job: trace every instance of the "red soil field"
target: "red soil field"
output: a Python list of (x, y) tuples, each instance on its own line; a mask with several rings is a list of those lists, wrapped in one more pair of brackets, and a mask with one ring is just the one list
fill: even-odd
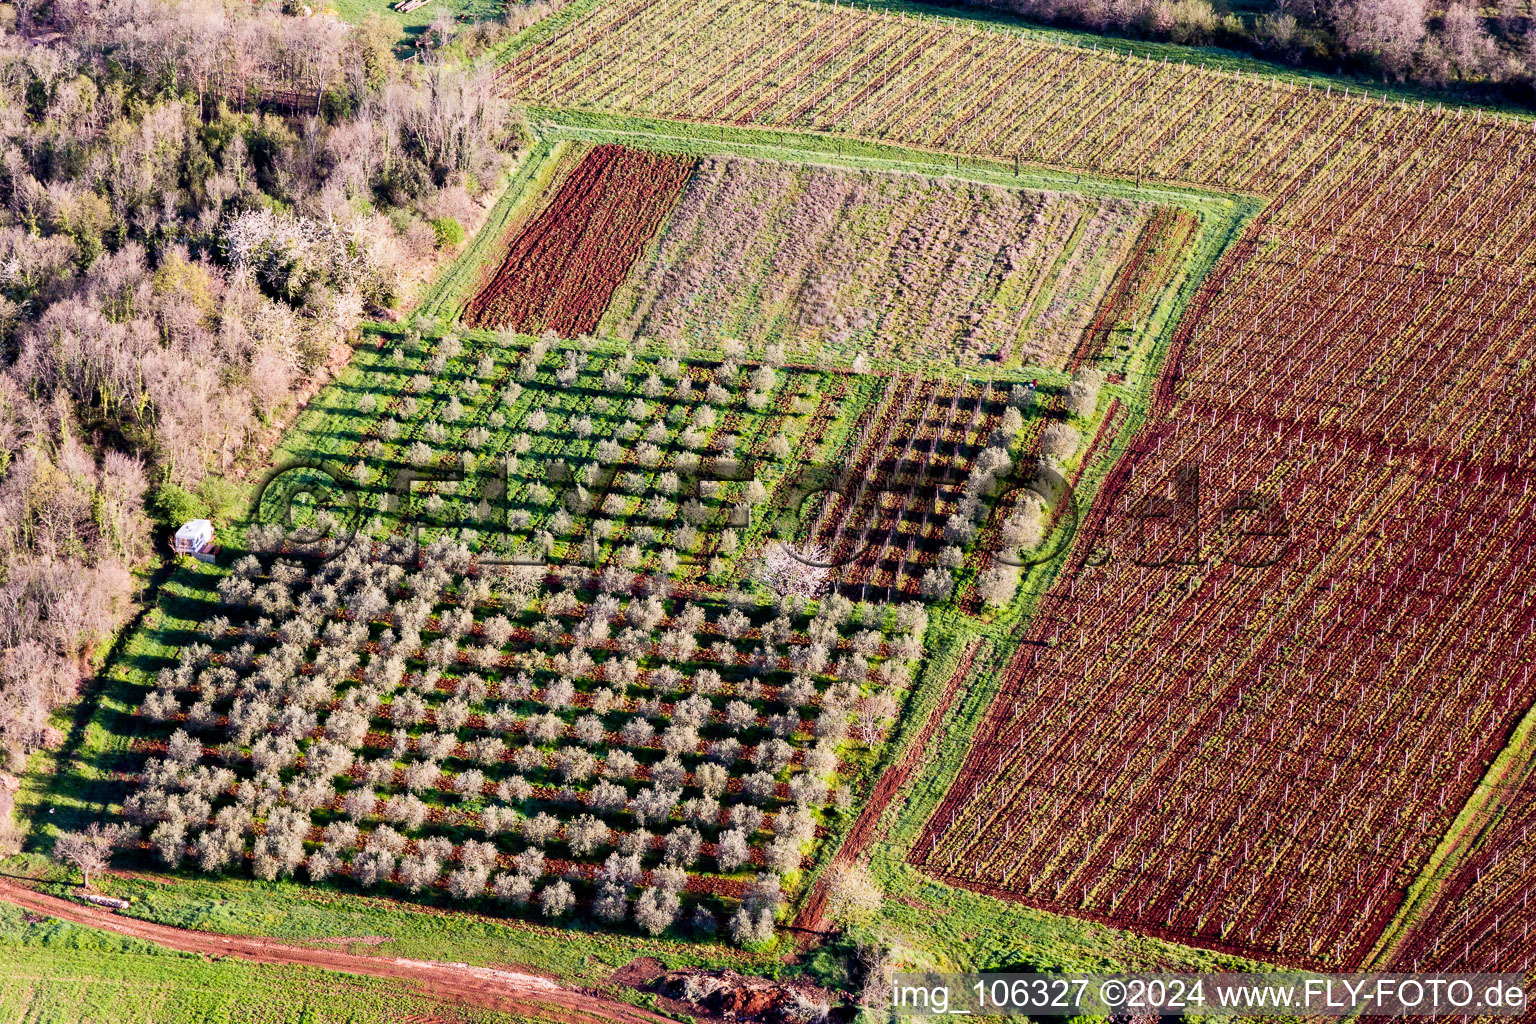
[(510, 328), (527, 334), (549, 330), (566, 337), (592, 332), (639, 253), (675, 203), (696, 162), (690, 158), (646, 152), (615, 145), (595, 146), (569, 175), (546, 207), (510, 241), (501, 265), (467, 306), (463, 321), (471, 327)]
[[(1059, 912), (1276, 961), (1345, 969), (1365, 964), (1429, 857), (1535, 697), (1530, 661), (1536, 615), (1536, 500), (1529, 460), (1536, 447), (1536, 365), (1526, 356), (1536, 325), (1536, 298), (1522, 264), (1536, 247), (1529, 210), (1505, 219), (1482, 213), (1512, 186), (1507, 176), (1468, 181), (1465, 162), (1484, 144), (1494, 167), (1530, 166), (1529, 132), (1449, 118), (1414, 126), (1427, 162), (1414, 189), (1403, 191), (1389, 145), (1351, 154), (1352, 166), (1313, 175), (1301, 192), (1288, 185), (1222, 262), (1186, 314), (1144, 428), (1096, 501), (1071, 564), (1047, 596), (960, 778), (911, 856), (943, 880)], [(1520, 959), (1530, 951), (1515, 915), (1529, 890), (1518, 855), (1484, 873), (1447, 912), (1468, 923), (1462, 952)], [(1285, 542), (1250, 534), (1283, 528)]]
[[(1149, 424), (1107, 482), (1070, 566), (1046, 598), (957, 784), (912, 852), (913, 859), (952, 883), (1182, 941), (1302, 964), (1351, 967), (1364, 963), (1439, 841), (1530, 705), (1536, 545), (1529, 453), (1536, 438), (1536, 381), (1516, 353), (1533, 328), (1531, 290), (1518, 287), (1521, 274), (1478, 259), (1345, 237), (1309, 245), (1290, 240), (1338, 211), (1299, 202), (1284, 225), (1263, 218), (1199, 296), (1161, 384)], [(1458, 909), (1500, 935), (1523, 891), (1494, 882), (1472, 889)], [(1406, 206), (1388, 232), (1488, 245), (1495, 239), (1418, 223)], [(1529, 225), (1501, 244), (1530, 245)], [(1251, 534), (1283, 529), (1285, 542)]]
[(1474, 837), (1470, 848), (1441, 885), (1391, 955), (1385, 970), (1402, 971), (1521, 972), (1529, 975), (1536, 962), (1536, 843), (1536, 775), (1526, 767), (1523, 780), (1509, 788), (1506, 811)]

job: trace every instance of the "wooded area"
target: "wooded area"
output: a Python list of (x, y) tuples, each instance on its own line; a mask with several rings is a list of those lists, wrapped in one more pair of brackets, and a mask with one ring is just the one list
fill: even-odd
[[(399, 285), (439, 244), (433, 225), (468, 216), (475, 199), (494, 183), (518, 133), (489, 76), (427, 64), (399, 65), (391, 52), (394, 30), (377, 20), (350, 27), (330, 17), (296, 17), (196, 0), (88, 0), (24, 8), (0, 34), (0, 418), (0, 770), (18, 773), (26, 753), (47, 738), (47, 713), (76, 690), (94, 649), (126, 619), (136, 587), (133, 573), (151, 549), (151, 507), (166, 521), (230, 501), (230, 486), (209, 475), (232, 467), (368, 312), (399, 304)], [(8, 830), (11, 779), (0, 774), (0, 820)]]

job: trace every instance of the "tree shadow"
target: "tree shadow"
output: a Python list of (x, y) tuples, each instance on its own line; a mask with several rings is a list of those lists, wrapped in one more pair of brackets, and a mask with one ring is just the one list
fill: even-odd
[[(180, 650), (198, 639), (193, 629), (167, 623), (200, 622), (217, 613), (215, 603), (192, 595), (205, 590), (198, 573), (170, 560), (154, 572), (145, 589), (154, 596), (121, 631), (98, 672), (84, 688), (72, 712), (70, 726), (32, 819), (25, 849), (50, 854), (57, 832), (81, 829), (106, 815), (108, 808), (128, 795), (143, 757), (133, 749), (136, 742), (159, 731), (159, 726), (133, 714), (146, 688), (133, 680), (151, 679), (161, 667), (174, 667), (175, 659), (159, 652)], [(157, 613), (167, 624), (155, 623)]]

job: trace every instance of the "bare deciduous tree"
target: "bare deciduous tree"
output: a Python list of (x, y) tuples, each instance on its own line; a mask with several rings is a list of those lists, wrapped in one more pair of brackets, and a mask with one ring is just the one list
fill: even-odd
[(112, 852), (132, 831), (130, 827), (119, 824), (104, 826), (99, 822), (92, 822), (84, 831), (62, 832), (55, 840), (54, 856), (82, 872), (84, 887), (90, 887), (90, 874), (104, 870), (109, 865)]

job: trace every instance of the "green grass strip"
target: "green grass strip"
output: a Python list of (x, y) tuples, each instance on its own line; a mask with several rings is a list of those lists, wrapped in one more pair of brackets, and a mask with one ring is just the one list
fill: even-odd
[(213, 1021), (235, 1024), (340, 1024), (352, 1021), (379, 1022), (417, 1020), (494, 1024), (521, 1019), (505, 1013), (435, 1001), (401, 983), (317, 969), (249, 963), (238, 959), (211, 959), (80, 925), (26, 915), (21, 909), (0, 903), (0, 1019), (35, 1024), (71, 1024), (83, 1021), (110, 1021), (114, 1024), (202, 1024)]

